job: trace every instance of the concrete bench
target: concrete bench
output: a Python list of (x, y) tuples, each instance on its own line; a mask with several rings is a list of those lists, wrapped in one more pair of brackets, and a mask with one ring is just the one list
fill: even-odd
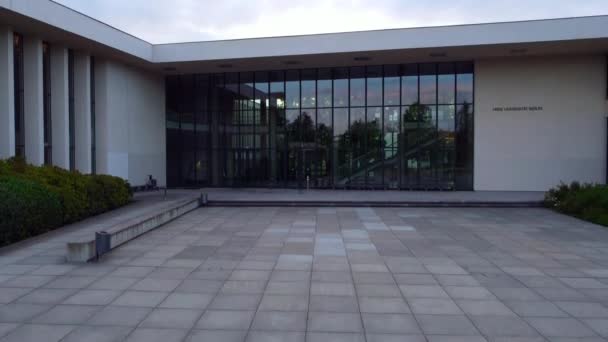
[[(110, 235), (110, 249), (113, 249), (154, 229), (191, 211), (205, 204), (206, 204), (206, 196), (202, 194), (200, 198), (184, 200), (170, 207), (164, 209), (160, 212), (156, 212), (125, 221), (103, 230)], [(67, 242), (67, 258), (69, 262), (86, 262), (92, 260), (97, 256), (95, 235), (93, 232), (92, 236), (75, 241)]]

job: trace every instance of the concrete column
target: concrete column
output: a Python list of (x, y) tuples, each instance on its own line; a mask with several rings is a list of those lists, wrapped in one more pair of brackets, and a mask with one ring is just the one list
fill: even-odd
[(0, 159), (5, 159), (15, 155), (15, 131), (14, 94), (14, 88), (13, 43), (13, 33), (11, 29), (4, 27), (0, 27)]
[(43, 78), (43, 47), (42, 42), (39, 38), (28, 36), (24, 36), (24, 99), (25, 154), (27, 162), (34, 165), (42, 165), (44, 162), (44, 133)]
[(76, 52), (74, 56), (74, 98), (75, 120), (75, 165), (77, 170), (83, 173), (91, 173), (92, 165), (92, 156), (91, 149), (92, 145), (91, 122), (91, 110), (90, 67), (90, 56), (88, 53)]
[(52, 160), (54, 165), (68, 170), (70, 166), (69, 139), (69, 99), (68, 64), (68, 50), (64, 47), (51, 45), (51, 52), (51, 105), (52, 139)]

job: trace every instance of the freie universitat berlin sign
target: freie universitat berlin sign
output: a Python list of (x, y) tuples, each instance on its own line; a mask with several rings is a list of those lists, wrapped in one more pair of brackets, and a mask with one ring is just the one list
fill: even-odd
[(507, 106), (505, 107), (493, 107), (493, 111), (498, 112), (507, 112), (526, 111), (543, 111), (543, 107), (541, 106)]

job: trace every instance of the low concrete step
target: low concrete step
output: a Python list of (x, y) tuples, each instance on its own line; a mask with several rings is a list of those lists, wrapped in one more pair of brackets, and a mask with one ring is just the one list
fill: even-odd
[(213, 200), (209, 199), (208, 206), (221, 207), (401, 207), (424, 208), (526, 208), (543, 207), (543, 201), (367, 201), (363, 200), (351, 201), (325, 201), (321, 200), (309, 201), (303, 201), (250, 200)]
[[(154, 212), (121, 222), (104, 230), (106, 233), (110, 234), (110, 249), (113, 249), (131, 240), (163, 225), (199, 207), (204, 204), (204, 196), (199, 197), (191, 197), (178, 202), (171, 206), (166, 208), (159, 212)], [(89, 236), (73, 241), (67, 242), (67, 260), (70, 262), (86, 262), (91, 260), (97, 256), (95, 237), (94, 233)]]

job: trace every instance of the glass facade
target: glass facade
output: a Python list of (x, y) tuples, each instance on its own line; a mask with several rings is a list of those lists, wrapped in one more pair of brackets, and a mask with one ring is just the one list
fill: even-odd
[(168, 76), (166, 81), (167, 107), (167, 175), (169, 187), (219, 186), (228, 187), (263, 187), (379, 189), (473, 190), (473, 62), (457, 62), (290, 70)]

